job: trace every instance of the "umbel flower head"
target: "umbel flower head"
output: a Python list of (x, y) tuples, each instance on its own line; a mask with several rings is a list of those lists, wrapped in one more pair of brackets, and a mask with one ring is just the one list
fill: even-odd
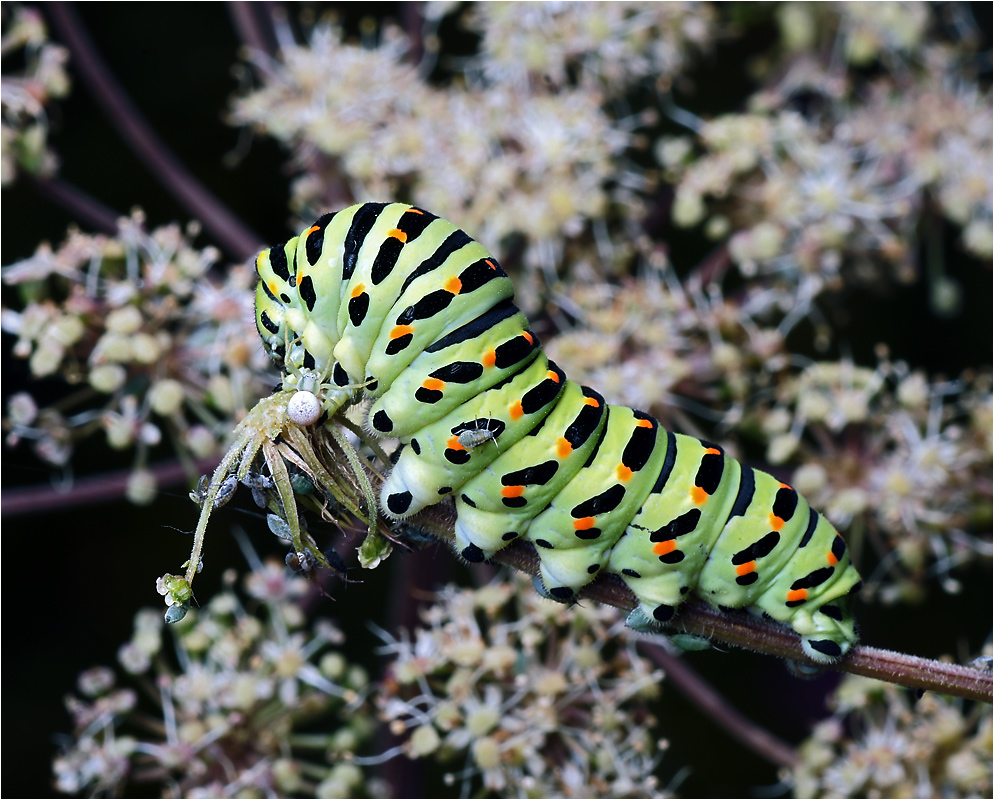
[[(811, 737), (799, 748), (800, 762), (792, 773), (795, 795), (802, 797), (841, 797), (878, 796), (957, 797), (989, 795), (992, 787), (991, 750), (994, 744), (991, 706), (980, 702), (967, 711), (963, 701), (929, 692), (917, 700), (908, 690), (866, 678), (847, 676), (837, 690), (834, 702), (837, 716), (819, 724)], [(990, 656), (981, 668), (990, 669)]]
[(652, 736), (655, 721), (646, 704), (660, 693), (663, 674), (638, 657), (618, 610), (602, 606), (565, 608), (538, 596), (526, 579), (493, 585), (474, 590), (445, 589), (423, 615), (423, 624), (409, 635), (398, 638), (383, 633), (393, 664), (375, 700), (380, 713), (403, 743), (379, 757), (429, 758), (451, 766), (448, 781), (460, 784), (465, 795), (477, 784), (496, 796), (519, 796), (522, 791), (542, 797), (595, 796), (628, 797), (666, 796), (653, 773), (665, 747)]
[(147, 503), (155, 497), (154, 480), (146, 469), (148, 451), (168, 436), (185, 455), (203, 459), (214, 452), (233, 424), (267, 389), (265, 355), (254, 343), (251, 270), (244, 266), (232, 268), (222, 281), (210, 273), (219, 255), (213, 248), (197, 249), (191, 243), (198, 230), (194, 224), (185, 231), (175, 224), (146, 232), (142, 213), (119, 220), (118, 236), (88, 235), (74, 230), (56, 251), (42, 244), (33, 256), (3, 268), (2, 282), (22, 288), (24, 303), (22, 310), (2, 309), (2, 330), (17, 337), (13, 356), (26, 359), (33, 378), (61, 376), (72, 391), (51, 407), (38, 409), (26, 392), (11, 397), (4, 420), (7, 446), (29, 441), (40, 458), (57, 467), (66, 467), (77, 443), (101, 431), (112, 449), (134, 451), (135, 479), (129, 493), (132, 501)]
[[(74, 722), (73, 741), (53, 762), (57, 788), (64, 793), (120, 794), (152, 783), (166, 796), (235, 797), (246, 793), (273, 796), (343, 796), (368, 792), (362, 772), (343, 761), (370, 736), (373, 724), (363, 700), (369, 689), (366, 672), (343, 655), (344, 636), (328, 618), (308, 624), (299, 602), (313, 587), (278, 561), (259, 562), (253, 553), (254, 569), (244, 577), (244, 593), (235, 592), (236, 574), (230, 570), (225, 575), (226, 590), (214, 596), (206, 607), (165, 631), (161, 613), (148, 608), (137, 612), (133, 636), (117, 653), (125, 678), (121, 682), (109, 667), (92, 668), (79, 677), (78, 692), (65, 700)], [(318, 724), (321, 734), (303, 734)]]

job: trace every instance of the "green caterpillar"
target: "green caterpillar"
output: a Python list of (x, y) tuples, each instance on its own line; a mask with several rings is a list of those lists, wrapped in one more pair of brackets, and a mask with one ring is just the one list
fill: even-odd
[(288, 410), (292, 422), (311, 425), (364, 395), (373, 398), (368, 424), (376, 434), (400, 438), (403, 448), (381, 491), (381, 505), (390, 518), (402, 519), (452, 494), (457, 508), (456, 548), (467, 561), (482, 561), (521, 536), (534, 544), (541, 560), (541, 577), (548, 595), (566, 601), (602, 571), (619, 574), (640, 602), (629, 622), (639, 628), (668, 621), (690, 592), (719, 607), (744, 608), (787, 624), (800, 634), (805, 652), (817, 662), (829, 663), (843, 656), (857, 640), (848, 602), (861, 583), (842, 538), (794, 489), (725, 455), (720, 447), (665, 430), (647, 413), (606, 403), (596, 391), (572, 381), (545, 355), (513, 300), (513, 284), (489, 252), (454, 225), (419, 208), (403, 204), (365, 203), (322, 217), (299, 236), (257, 256), (256, 322), (268, 353), (284, 368), (284, 387), (298, 390)]

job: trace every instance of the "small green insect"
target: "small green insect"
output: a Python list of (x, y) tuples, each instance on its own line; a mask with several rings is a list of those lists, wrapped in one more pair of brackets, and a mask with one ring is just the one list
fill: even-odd
[(640, 628), (667, 622), (690, 593), (720, 607), (743, 608), (789, 625), (800, 635), (805, 653), (819, 663), (831, 663), (846, 653), (856, 640), (849, 599), (861, 583), (842, 538), (791, 486), (729, 458), (719, 446), (667, 431), (647, 413), (606, 403), (598, 392), (569, 380), (546, 356), (513, 299), (513, 285), (494, 257), (481, 245), (448, 222), (420, 208), (398, 203), (363, 203), (323, 217), (297, 237), (257, 256), (256, 322), (266, 349), (284, 371), (284, 390), (297, 389), (302, 396), (294, 423), (309, 426), (363, 397), (370, 398), (369, 429), (399, 439), (404, 446), (381, 491), (380, 502), (387, 516), (400, 521), (451, 494), (457, 510), (456, 550), (469, 561), (483, 561), (517, 538), (533, 542), (541, 560), (541, 580), (548, 595), (566, 602), (602, 571), (619, 575), (640, 602), (629, 623)]

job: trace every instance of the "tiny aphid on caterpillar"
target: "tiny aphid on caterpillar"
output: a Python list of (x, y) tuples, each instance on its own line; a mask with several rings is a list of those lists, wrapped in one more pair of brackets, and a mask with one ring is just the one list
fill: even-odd
[[(494, 257), (466, 233), (423, 209), (399, 203), (363, 203), (323, 217), (297, 237), (257, 256), (256, 322), (268, 352), (284, 368), (284, 386), (310, 393), (328, 416), (364, 396), (372, 399), (367, 422), (376, 434), (398, 438), (404, 447), (381, 489), (380, 503), (387, 516), (399, 521), (451, 494), (456, 507), (455, 549), (469, 561), (482, 561), (520, 537), (533, 543), (541, 559), (541, 579), (548, 595), (567, 601), (602, 571), (619, 575), (640, 602), (628, 620), (637, 628), (667, 622), (690, 593), (714, 605), (764, 614), (795, 629), (809, 658), (827, 664), (843, 656), (857, 640), (848, 602), (861, 583), (842, 538), (792, 487), (727, 456), (719, 446), (664, 430), (654, 418), (640, 411), (607, 404), (595, 390), (573, 382), (546, 356), (513, 299), (513, 285)], [(297, 419), (311, 425), (321, 416), (309, 399)], [(322, 378), (299, 386), (299, 375)]]
[(499, 420), (480, 419), (461, 424), (453, 428), (451, 432), (456, 437), (457, 443), (469, 451), (489, 442), (493, 442), (496, 446), (497, 440), (504, 428), (504, 423)]

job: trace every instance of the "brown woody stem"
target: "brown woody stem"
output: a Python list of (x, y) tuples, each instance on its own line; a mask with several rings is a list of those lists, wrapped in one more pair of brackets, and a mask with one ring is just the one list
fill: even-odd
[[(910, 688), (930, 690), (992, 704), (992, 673), (970, 667), (860, 645), (856, 645), (841, 661), (829, 667), (838, 671), (874, 678)], [(668, 626), (679, 632), (704, 637), (710, 640), (784, 658), (797, 663), (816, 666), (803, 652), (799, 637), (788, 628), (767, 622), (743, 612), (730, 614), (722, 612), (700, 599), (691, 599), (682, 605), (678, 616)], [(612, 605), (626, 611), (632, 611), (636, 605), (635, 597), (619, 578), (613, 575), (601, 575), (583, 591), (582, 598)], [(438, 538), (451, 542), (455, 511), (449, 506), (433, 506), (415, 517), (412, 522)], [(535, 576), (538, 572), (539, 558), (533, 547), (526, 542), (518, 541), (496, 554), (492, 560)]]

